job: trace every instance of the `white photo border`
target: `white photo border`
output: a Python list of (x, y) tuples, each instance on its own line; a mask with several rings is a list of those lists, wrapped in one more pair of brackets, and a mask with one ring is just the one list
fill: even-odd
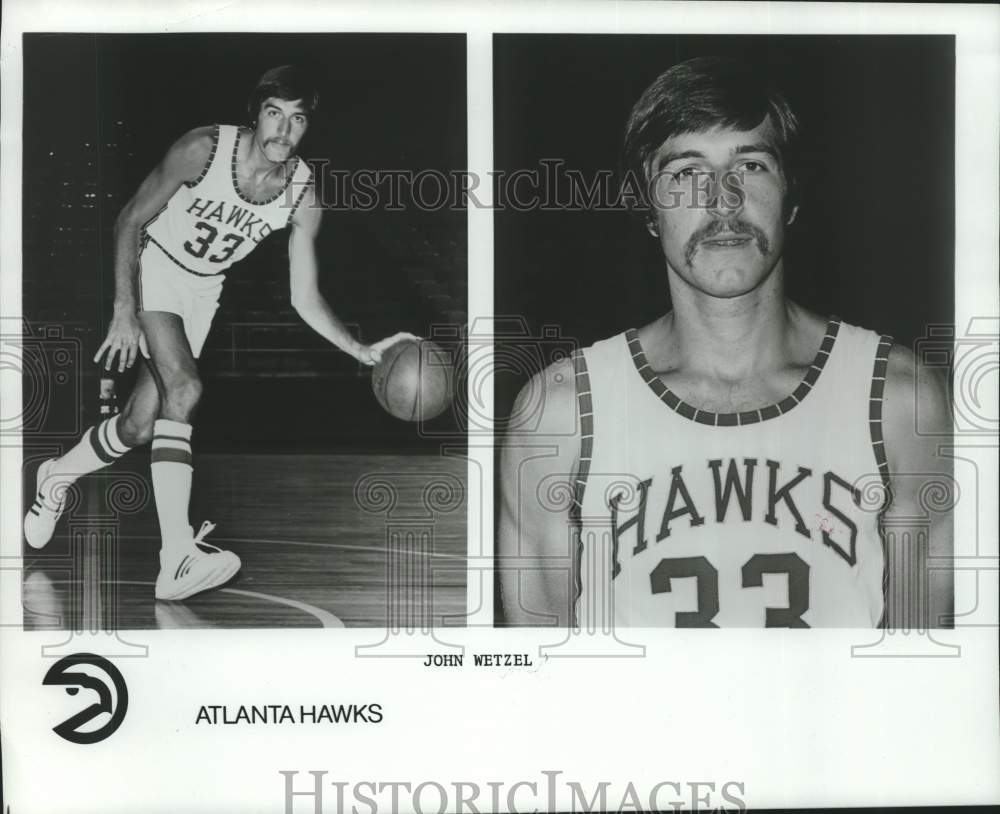
[[(961, 648), (958, 657), (854, 658), (857, 631), (756, 631), (672, 632), (667, 647), (662, 630), (629, 630), (629, 640), (645, 647), (645, 658), (539, 659), (539, 648), (553, 639), (552, 631), (492, 630), (493, 437), (469, 439), (469, 628), (437, 630), (429, 649), (454, 645), (468, 656), (462, 669), (426, 668), (418, 658), (359, 658), (360, 649), (378, 640), (370, 630), (130, 631), (86, 640), (21, 628), (20, 446), (0, 446), (0, 705), (5, 803), (14, 812), (336, 811), (338, 782), (354, 793), (359, 783), (438, 783), (450, 794), (446, 811), (462, 807), (455, 783), (478, 785), (477, 809), (568, 809), (574, 802), (573, 781), (590, 795), (605, 781), (611, 807), (620, 808), (631, 785), (645, 810), (649, 790), (661, 784), (660, 805), (690, 804), (713, 783), (710, 805), (725, 805), (721, 788), (751, 807), (962, 804), (1000, 802), (997, 610), (997, 442), (995, 433), (956, 441), (976, 463), (979, 480), (959, 484), (978, 492), (980, 512), (956, 512), (955, 541), (973, 540), (971, 552), (955, 543), (977, 580), (956, 579), (956, 607), (968, 607), (972, 590), (985, 609), (983, 625), (934, 632), (939, 642)], [(159, 3), (7, 0), (2, 30), (2, 175), (0, 223), (0, 317), (5, 325), (21, 320), (21, 169), (22, 39), (23, 32), (465, 32), (468, 46), (468, 169), (484, 180), (481, 199), (488, 200), (492, 150), (492, 37), (493, 33), (950, 34), (956, 35), (956, 326), (994, 336), (1000, 320), (997, 190), (1000, 186), (1000, 29), (996, 7), (951, 5), (587, 2), (513, 3), (358, 3), (172, 1)], [(118, 645), (123, 640), (146, 655), (117, 661), (129, 684), (129, 714), (119, 732), (99, 745), (81, 746), (56, 738), (50, 728), (77, 709), (57, 688), (40, 683), (55, 654)], [(303, 724), (213, 725), (196, 720), (203, 705), (316, 705), (379, 704), (380, 723), (324, 726)], [(494, 296), (491, 211), (469, 207), (469, 316), (488, 338)], [(495, 670), (471, 667), (473, 653), (529, 653), (533, 667)], [(20, 374), (2, 370), (3, 410), (21, 403)], [(996, 388), (981, 388), (980, 415), (997, 416)], [(319, 806), (310, 772), (320, 772), (326, 799)], [(474, 395), (492, 411), (492, 390), (488, 383)], [(398, 810), (420, 809), (419, 800), (403, 795)], [(431, 788), (422, 811), (439, 810)], [(289, 801), (284, 770), (300, 795)], [(355, 795), (357, 811), (373, 810)], [(488, 782), (501, 784), (492, 800)]]

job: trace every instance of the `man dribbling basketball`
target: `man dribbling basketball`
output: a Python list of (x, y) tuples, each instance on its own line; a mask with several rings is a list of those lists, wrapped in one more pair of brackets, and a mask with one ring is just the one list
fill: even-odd
[(251, 95), (249, 111), (254, 122), (253, 128), (219, 125), (194, 129), (177, 140), (118, 216), (115, 237), (115, 303), (111, 326), (95, 357), (109, 370), (116, 359), (121, 372), (143, 357), (134, 389), (122, 412), (87, 431), (82, 440), (64, 456), (44, 462), (38, 470), (36, 498), (23, 522), (26, 541), (36, 549), (48, 543), (64, 507), (66, 488), (78, 478), (110, 464), (134, 447), (152, 441), (151, 464), (154, 496), (161, 533), (160, 569), (155, 588), (156, 599), (179, 600), (225, 583), (241, 566), (237, 556), (203, 541), (214, 526), (206, 521), (196, 535), (187, 518), (192, 479), (191, 423), (202, 392), (196, 362), (208, 334), (229, 267), (249, 254), (271, 231), (289, 227), (289, 274), (292, 305), (305, 322), (320, 335), (367, 366), (377, 363), (383, 349), (410, 334), (398, 334), (369, 346), (356, 342), (319, 292), (315, 241), (322, 217), (309, 167), (296, 153), (320, 98), (311, 80), (295, 66), (281, 66), (265, 72)]
[[(652, 323), (596, 344), (534, 377), (516, 401), (501, 465), (500, 557), (518, 561), (518, 569), (500, 567), (505, 613), (513, 624), (693, 627), (928, 627), (952, 611), (951, 582), (926, 582), (927, 554), (916, 534), (898, 555), (883, 550), (882, 523), (922, 515), (921, 492), (929, 482), (951, 486), (948, 461), (937, 453), (934, 435), (915, 432), (917, 402), (926, 431), (950, 432), (950, 408), (943, 386), (919, 368), (911, 352), (874, 333), (811, 313), (784, 297), (784, 236), (798, 214), (794, 155), (800, 127), (786, 100), (739, 61), (700, 57), (675, 66), (654, 81), (633, 108), (625, 133), (626, 167), (648, 183), (647, 228), (663, 250), (673, 310)], [(929, 534), (930, 554), (941, 563), (952, 553), (950, 515), (934, 513)], [(558, 512), (543, 503), (559, 483), (575, 495), (571, 508)], [(874, 476), (884, 489), (880, 506), (863, 506), (862, 486)]]

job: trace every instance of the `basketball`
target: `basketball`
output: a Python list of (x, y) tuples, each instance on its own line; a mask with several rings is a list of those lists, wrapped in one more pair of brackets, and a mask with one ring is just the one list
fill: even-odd
[(380, 361), (373, 369), (372, 384), (376, 398), (383, 409), (396, 418), (413, 422), (430, 420), (441, 414), (452, 400), (452, 370), (449, 356), (440, 346), (429, 340), (418, 341), (407, 339), (395, 343), (384, 351)]

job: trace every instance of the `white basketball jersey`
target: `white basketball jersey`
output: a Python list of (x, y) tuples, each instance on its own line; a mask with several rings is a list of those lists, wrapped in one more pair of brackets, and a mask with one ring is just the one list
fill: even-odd
[(648, 366), (636, 330), (594, 344), (575, 359), (581, 434), (576, 513), (581, 532), (577, 586), (577, 624), (606, 626), (612, 617), (617, 626), (798, 627), (873, 627), (882, 623), (885, 562), (879, 522), (888, 494), (881, 431), (881, 396), (891, 340), (832, 319), (815, 361), (793, 394), (776, 405), (743, 413), (701, 412), (677, 397)]
[(160, 212), (147, 222), (144, 228), (148, 238), (179, 266), (199, 276), (217, 276), (246, 256), (271, 232), (288, 226), (312, 175), (307, 163), (299, 158), (284, 187), (266, 201), (253, 201), (245, 197), (238, 187), (236, 173), (237, 151), (241, 139), (251, 138), (250, 133), (232, 125), (216, 125), (211, 155), (200, 177), (181, 186)]

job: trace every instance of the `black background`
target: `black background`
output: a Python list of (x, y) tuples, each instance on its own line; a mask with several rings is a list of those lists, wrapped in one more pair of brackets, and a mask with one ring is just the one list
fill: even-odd
[[(954, 322), (954, 38), (950, 36), (825, 36), (499, 35), (494, 37), (494, 145), (496, 170), (538, 169), (542, 159), (561, 159), (588, 177), (602, 170), (619, 170), (623, 128), (632, 105), (656, 76), (677, 62), (699, 55), (724, 54), (742, 57), (773, 78), (785, 92), (806, 133), (806, 174), (799, 215), (786, 240), (786, 284), (789, 297), (807, 307), (892, 336), (908, 346), (931, 325)], [(547, 324), (584, 346), (630, 327), (642, 326), (670, 309), (665, 266), (657, 242), (647, 234), (639, 216), (613, 211), (514, 212), (509, 208), (495, 217), (495, 312), (522, 317), (536, 338)], [(496, 415), (503, 419), (529, 370), (498, 374)]]
[[(24, 36), (24, 315), (34, 330), (55, 325), (82, 349), (82, 427), (96, 419), (98, 371), (90, 362), (107, 329), (114, 292), (112, 227), (117, 213), (174, 140), (189, 129), (215, 123), (248, 124), (247, 98), (263, 71), (293, 62), (312, 70), (322, 98), (299, 152), (317, 169), (358, 170), (464, 170), (466, 163), (465, 37), (460, 35), (260, 34), (135, 35), (33, 34)], [(229, 271), (221, 305), (199, 365), (206, 388), (196, 421), (199, 447), (223, 446), (414, 449), (432, 444), (413, 427), (383, 414), (372, 396), (368, 372), (303, 326), (288, 302), (287, 231), (279, 231)], [(465, 323), (466, 239), (465, 211), (418, 211), (409, 206), (405, 211), (327, 211), (318, 244), (322, 289), (336, 313), (368, 343), (399, 330), (436, 337), (443, 322), (454, 337)], [(262, 338), (294, 348), (283, 360), (261, 353), (237, 371), (230, 369), (231, 324), (240, 322), (283, 323), (278, 338)], [(452, 310), (444, 318), (415, 283), (418, 275), (443, 290)], [(461, 436), (461, 417), (448, 412), (431, 427), (433, 433)], [(126, 398), (132, 382), (127, 374), (118, 378), (119, 400)], [(80, 208), (91, 192), (98, 205)]]

